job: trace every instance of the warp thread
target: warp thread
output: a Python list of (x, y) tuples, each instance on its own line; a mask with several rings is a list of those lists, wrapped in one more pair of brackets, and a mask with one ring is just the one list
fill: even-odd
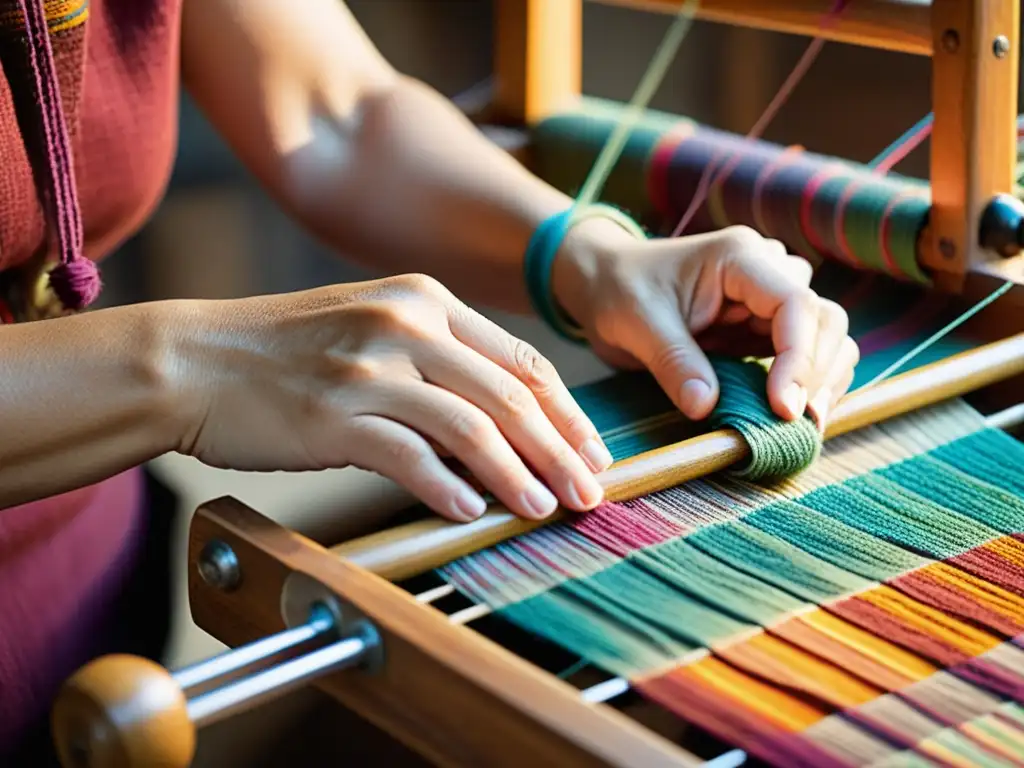
[(799, 480), (767, 486), (732, 477), (705, 479), (549, 527), (457, 561), (443, 571), (450, 583), (512, 622), (630, 680), (635, 689), (683, 718), (776, 765), (1012, 765), (1024, 762), (1024, 646), (1024, 500), (1015, 494), (1024, 483), (1024, 445), (1003, 433), (981, 427), (981, 419), (963, 404), (951, 403), (831, 441)]

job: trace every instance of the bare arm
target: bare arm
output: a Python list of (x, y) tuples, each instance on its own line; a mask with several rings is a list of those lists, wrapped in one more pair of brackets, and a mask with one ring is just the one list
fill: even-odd
[[(294, 216), (345, 254), (392, 272), (428, 272), (463, 298), (518, 312), (529, 308), (521, 267), (524, 249), (540, 221), (570, 205), (570, 199), (532, 175), (486, 139), (440, 94), (398, 73), (384, 61), (340, 0), (185, 0), (183, 30), (183, 71), (188, 87), (241, 157)], [(614, 225), (596, 218), (571, 230), (554, 264), (553, 295), (607, 362), (648, 367), (679, 408), (694, 419), (707, 417), (718, 398), (718, 380), (696, 337), (727, 321), (748, 324), (752, 336), (770, 337), (775, 353), (767, 394), (777, 415), (796, 419), (809, 405), (821, 423), (849, 384), (858, 353), (842, 309), (811, 292), (809, 264), (788, 255), (783, 245), (739, 227), (708, 235), (641, 244)], [(734, 351), (743, 356), (760, 347), (755, 337)]]
[(187, 87), (250, 168), (297, 219), (343, 253), (389, 273), (429, 272), (464, 299), (484, 302), (513, 311), (529, 311), (521, 274), (521, 257), (530, 236), (540, 221), (570, 204), (570, 199), (535, 177), (484, 138), (450, 102), (429, 88), (394, 71), (368, 40), (343, 3), (334, 0), (188, 0), (184, 8), (183, 67)]
[(168, 368), (167, 340), (173, 303), (114, 309), (60, 319), (0, 327), (0, 358), (4, 370), (0, 379), (0, 509), (46, 497), (99, 481), (177, 447), (180, 435), (170, 382), (174, 372)]

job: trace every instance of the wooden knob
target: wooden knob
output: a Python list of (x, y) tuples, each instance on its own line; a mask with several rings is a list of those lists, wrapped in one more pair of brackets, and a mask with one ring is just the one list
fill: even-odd
[(197, 734), (188, 714), (186, 697), (167, 670), (143, 658), (124, 655), (113, 655), (101, 658), (85, 666), (65, 683), (56, 701), (52, 715), (53, 735), (60, 760), (64, 768), (187, 768), (193, 759)]

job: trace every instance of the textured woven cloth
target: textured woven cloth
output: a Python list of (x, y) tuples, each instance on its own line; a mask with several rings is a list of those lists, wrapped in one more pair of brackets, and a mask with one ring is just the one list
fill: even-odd
[[(138, 227), (157, 204), (173, 164), (178, 85), (179, 0), (47, 0), (43, 4), (59, 76), (60, 98), (71, 143), (84, 231), (85, 254), (96, 260), (106, 256)], [(0, 757), (30, 723), (45, 715), (58, 685), (102, 645), (111, 608), (137, 558), (143, 511), (139, 472), (130, 472), (100, 485), (36, 503), (0, 511)], [(1, 300), (37, 279), (40, 264), (57, 256), (54, 233), (46, 229), (38, 181), (44, 174), (44, 139), (35, 131), (40, 104), (34, 101), (22, 15), (17, 1), (0, 2), (0, 282)], [(0, 307), (0, 320), (11, 319), (9, 307)]]

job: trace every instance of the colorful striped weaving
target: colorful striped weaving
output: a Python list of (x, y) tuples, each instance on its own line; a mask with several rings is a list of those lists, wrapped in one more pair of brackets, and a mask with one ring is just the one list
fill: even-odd
[[(918, 265), (915, 245), (931, 207), (928, 183), (894, 174), (882, 175), (870, 167), (810, 153), (799, 147), (785, 147), (712, 129), (673, 115), (648, 111), (632, 132), (604, 188), (603, 199), (629, 210), (655, 231), (671, 230), (684, 214), (709, 169), (716, 181), (692, 223), (696, 229), (709, 230), (742, 223), (787, 244), (791, 251), (816, 262), (826, 256), (858, 268), (874, 270), (925, 284), (928, 278)], [(546, 180), (570, 194), (582, 184), (604, 144), (622, 119), (623, 106), (610, 102), (585, 98), (576, 110), (546, 118), (531, 130), (532, 167)]]
[[(641, 695), (736, 746), (778, 766), (1007, 766), (1024, 764), (1024, 453), (1024, 446), (1002, 432), (986, 429), (979, 414), (957, 400), (828, 442), (816, 463), (784, 480), (765, 485), (733, 474), (707, 479), (557, 523), (452, 563), (440, 575), (465, 595), (533, 634), (546, 638), (613, 674), (626, 678)], [(816, 288), (847, 306), (864, 353), (855, 386), (860, 386), (949, 317), (947, 304), (911, 285), (827, 265), (818, 274)], [(665, 444), (700, 430), (677, 415), (648, 376), (628, 373), (575, 391), (619, 459)], [(743, 411), (768, 413), (756, 383), (735, 378), (736, 361), (719, 363), (725, 395), (755, 395)], [(972, 346), (970, 337), (952, 334), (911, 368)], [(767, 440), (793, 445), (767, 424)]]

